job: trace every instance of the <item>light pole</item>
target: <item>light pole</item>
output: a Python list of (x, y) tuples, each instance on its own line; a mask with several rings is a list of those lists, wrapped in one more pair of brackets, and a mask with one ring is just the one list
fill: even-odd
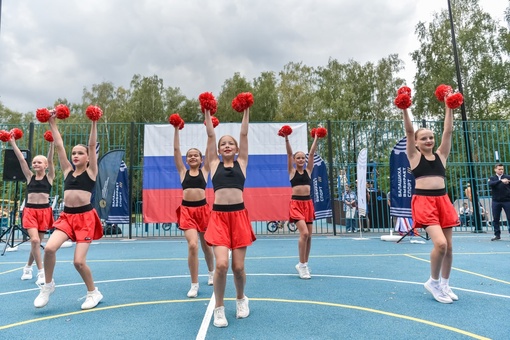
[[(472, 195), (473, 213), (475, 221), (475, 233), (483, 232), (481, 226), (482, 222), (480, 212), (480, 208), (476, 183), (476, 172), (473, 160), (469, 136), (469, 128), (466, 113), (464, 102), (461, 106), (461, 111), (462, 123), (464, 134), (464, 139), (467, 157), (468, 169), (470, 183), (472, 190)], [(459, 92), (463, 94), (463, 89), (459, 61), (458, 57), (453, 16), (450, 0), (447, 0), (451, 30), (453, 51)]]

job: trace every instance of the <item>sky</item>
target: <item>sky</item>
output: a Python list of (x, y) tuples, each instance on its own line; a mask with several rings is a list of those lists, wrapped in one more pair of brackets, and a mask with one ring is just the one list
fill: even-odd
[[(418, 47), (414, 28), (419, 21), (432, 22), (434, 13), (447, 8), (447, 0), (376, 0), (364, 1), (342, 0), (259, 0), (253, 1), (231, 0), (198, 1), (190, 0), (51, 0), (0, 0), (2, 4), (0, 36), (0, 102), (9, 109), (23, 113), (34, 112), (36, 108), (50, 106), (59, 98), (65, 98), (71, 102), (80, 103), (84, 88), (91, 89), (92, 85), (107, 82), (127, 88), (135, 74), (150, 77), (157, 74), (165, 87), (177, 87), (189, 98), (197, 97), (202, 92), (209, 91), (218, 95), (224, 82), (237, 72), (250, 81), (267, 71), (279, 72), (290, 62), (300, 62), (310, 67), (326, 66), (330, 58), (346, 64), (350, 59), (360, 63), (375, 62), (395, 53), (405, 62), (405, 70), (400, 74), (411, 86), (415, 68), (409, 54)], [(480, 6), (503, 24), (503, 14), (510, 1), (498, 0), (479, 0)]]

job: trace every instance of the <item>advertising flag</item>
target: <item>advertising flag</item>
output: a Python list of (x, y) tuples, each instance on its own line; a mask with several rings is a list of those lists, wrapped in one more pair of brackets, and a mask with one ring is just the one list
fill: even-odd
[[(329, 183), (326, 164), (320, 156), (316, 153), (314, 156), (314, 165), (311, 178), (312, 182), (311, 191), (311, 195), (314, 205), (315, 213), (317, 219), (321, 219), (325, 218), (332, 217), (331, 200), (330, 201)], [(308, 160), (308, 154), (307, 156), (307, 162)]]

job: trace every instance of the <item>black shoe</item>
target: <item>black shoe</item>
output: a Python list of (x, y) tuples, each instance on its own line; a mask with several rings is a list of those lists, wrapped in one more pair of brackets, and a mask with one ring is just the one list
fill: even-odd
[(496, 241), (501, 239), (501, 237), (500, 236), (496, 236), (492, 238), (491, 241)]

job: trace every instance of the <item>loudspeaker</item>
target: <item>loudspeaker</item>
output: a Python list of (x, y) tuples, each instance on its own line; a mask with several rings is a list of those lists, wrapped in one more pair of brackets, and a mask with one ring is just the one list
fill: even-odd
[[(24, 175), (17, 157), (16, 156), (13, 149), (5, 149), (4, 154), (3, 180), (4, 181), (26, 181), (25, 175)], [(30, 164), (31, 160), (30, 150), (21, 150), (24, 157), (28, 164)]]

